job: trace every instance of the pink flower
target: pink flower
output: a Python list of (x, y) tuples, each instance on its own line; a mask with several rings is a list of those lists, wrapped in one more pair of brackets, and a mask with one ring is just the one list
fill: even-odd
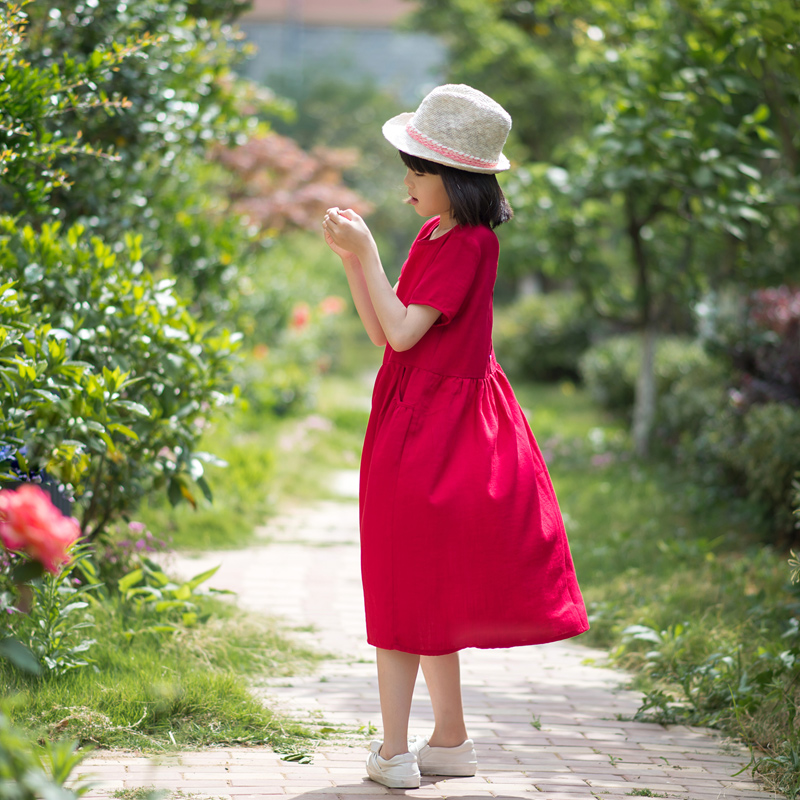
[(296, 330), (302, 330), (310, 321), (311, 314), (310, 309), (307, 303), (298, 303), (293, 309), (291, 314), (290, 327)]
[(64, 516), (52, 503), (50, 496), (36, 485), (25, 484), (15, 491), (7, 490), (0, 491), (0, 539), (8, 550), (22, 552), (42, 564), (47, 571), (56, 574), (61, 564), (69, 560), (68, 552), (71, 546), (80, 536), (80, 529), (76, 520)]
[(269, 355), (269, 347), (265, 344), (261, 343), (257, 343), (253, 348), (253, 356), (258, 360), (262, 360)]
[(343, 312), (346, 307), (346, 301), (340, 296), (333, 295), (325, 298), (320, 302), (319, 307), (320, 311), (324, 316), (333, 315), (337, 315)]

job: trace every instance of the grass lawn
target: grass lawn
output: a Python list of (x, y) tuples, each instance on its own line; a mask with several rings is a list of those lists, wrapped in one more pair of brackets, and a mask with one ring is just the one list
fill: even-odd
[(234, 606), (212, 597), (197, 597), (200, 614), (210, 616), (207, 622), (169, 634), (139, 633), (131, 637), (126, 633), (164, 621), (162, 614), (142, 619), (117, 599), (93, 604), (90, 614), (96, 625), (87, 634), (98, 640), (86, 653), (91, 666), (72, 670), (59, 677), (28, 677), (0, 660), (0, 696), (12, 697), (11, 718), (39, 739), (67, 736), (95, 746), (155, 751), (206, 745), (243, 744), (269, 744), (279, 752), (295, 752), (311, 733), (274, 713), (252, 696), (247, 687), (265, 676), (289, 675), (309, 670), (320, 656), (294, 644), (273, 620), (239, 611)]

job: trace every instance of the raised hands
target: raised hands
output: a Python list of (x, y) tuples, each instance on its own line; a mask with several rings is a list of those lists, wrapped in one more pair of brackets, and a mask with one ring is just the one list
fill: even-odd
[(374, 245), (372, 234), (363, 219), (351, 209), (341, 210), (334, 207), (327, 210), (322, 224), (326, 243), (338, 255), (343, 259), (354, 255), (358, 258), (362, 258)]

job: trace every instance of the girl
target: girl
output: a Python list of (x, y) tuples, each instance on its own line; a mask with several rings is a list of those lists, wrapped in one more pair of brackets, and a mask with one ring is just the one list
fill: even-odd
[[(474, 776), (477, 764), (473, 742), (467, 737), (462, 708), (458, 651), (466, 647), (499, 648), (556, 641), (582, 633), (589, 627), (556, 497), (540, 451), (491, 347), (492, 301), (498, 261), (498, 241), (492, 229), (513, 216), (494, 174), (510, 168), (502, 150), (512, 123), (506, 111), (484, 94), (466, 85), (444, 85), (433, 90), (414, 113), (401, 114), (383, 125), (383, 134), (399, 151), (407, 170), (408, 202), (426, 221), (413, 244), (394, 290), (386, 277), (372, 235), (363, 220), (352, 210), (329, 209), (322, 223), (327, 244), (341, 258), (358, 313), (372, 342), (386, 351), (376, 380), (361, 464), (360, 517), (363, 580), (368, 640), (376, 649), (384, 741), (372, 743), (367, 762), (368, 777), (389, 787), (416, 788), (421, 774)], [(408, 744), (408, 723), (413, 689), (420, 664), (430, 693), (435, 721), (432, 736)]]

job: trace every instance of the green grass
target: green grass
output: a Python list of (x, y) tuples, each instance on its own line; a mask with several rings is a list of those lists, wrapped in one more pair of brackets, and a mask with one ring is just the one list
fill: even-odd
[(308, 671), (320, 656), (290, 642), (271, 619), (242, 612), (220, 600), (200, 597), (201, 610), (212, 615), (208, 622), (170, 635), (139, 634), (129, 640), (125, 635), (133, 620), (116, 600), (97, 605), (92, 612), (96, 625), (90, 634), (99, 641), (87, 652), (94, 664), (56, 678), (24, 676), (0, 660), (0, 695), (16, 695), (11, 714), (14, 721), (40, 739), (67, 736), (95, 746), (153, 751), (223, 744), (269, 744), (280, 752), (294, 752), (311, 732), (273, 712), (251, 694), (250, 687), (266, 676), (274, 677)]

